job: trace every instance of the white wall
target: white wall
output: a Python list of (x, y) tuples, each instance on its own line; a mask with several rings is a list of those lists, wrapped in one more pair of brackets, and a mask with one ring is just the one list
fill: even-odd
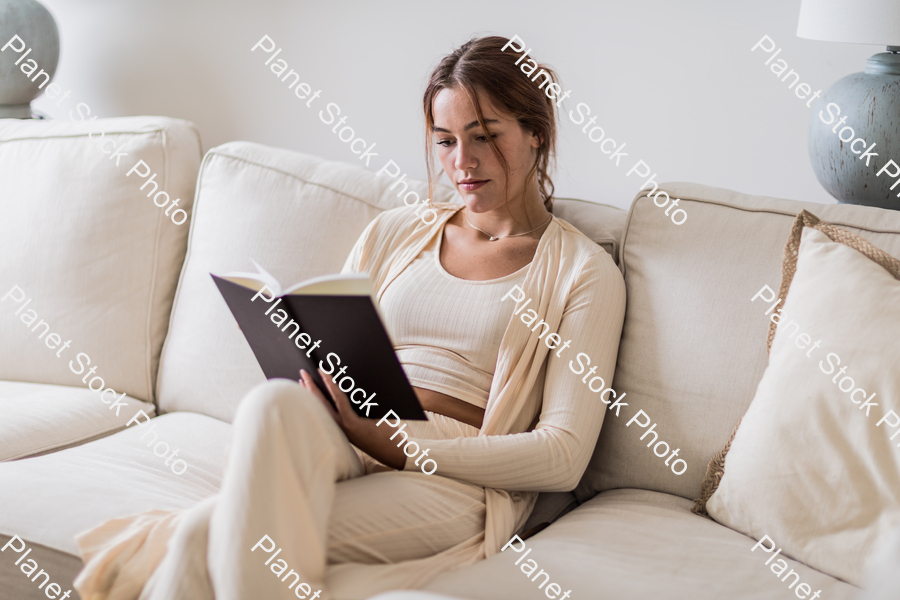
[[(413, 176), (424, 177), (421, 98), (428, 73), (444, 53), (476, 34), (520, 35), (533, 49), (534, 57), (555, 67), (571, 94), (561, 113), (557, 193), (627, 207), (643, 181), (624, 173), (640, 157), (658, 173), (657, 181), (693, 181), (751, 193), (822, 202), (834, 202), (817, 182), (809, 164), (805, 134), (812, 111), (764, 66), (765, 56), (749, 49), (766, 33), (783, 48), (780, 55), (815, 89), (827, 89), (835, 80), (865, 67), (865, 58), (884, 48), (800, 40), (795, 34), (800, 0), (759, 0), (744, 2), (713, 0), (562, 1), (460, 0), (444, 3), (403, 0), (309, 2), (212, 0), (42, 0), (59, 22), (62, 54), (55, 82), (72, 91), (71, 103), (59, 107), (43, 96), (33, 106), (55, 118), (66, 118), (75, 102), (84, 102), (100, 117), (157, 114), (188, 119), (199, 125), (205, 149), (232, 140), (248, 140), (347, 162), (359, 162), (318, 117), (318, 110), (335, 101), (360, 136), (377, 144), (373, 170), (391, 158)], [(322, 96), (308, 109), (264, 65), (267, 56), (249, 49), (266, 33), (284, 49), (280, 55)], [(610, 137), (627, 144), (628, 159), (617, 169), (566, 115), (579, 102), (586, 102)]]

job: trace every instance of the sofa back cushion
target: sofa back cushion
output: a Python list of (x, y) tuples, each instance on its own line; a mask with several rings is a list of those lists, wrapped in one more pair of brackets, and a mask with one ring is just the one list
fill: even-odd
[(608, 205), (578, 199), (564, 198), (554, 198), (552, 211), (554, 215), (575, 226), (590, 239), (605, 249), (617, 264), (620, 241), (627, 217), (627, 212), (619, 208)]
[[(0, 119), (0, 277), (0, 379), (84, 387), (83, 376), (74, 374), (68, 363), (86, 373), (92, 366), (108, 387), (140, 400), (152, 401), (159, 355), (168, 326), (172, 300), (186, 249), (194, 190), (201, 154), (199, 134), (191, 123), (160, 117), (132, 117), (76, 122)], [(144, 167), (126, 177), (127, 172), (141, 160), (157, 175), (153, 181), (185, 210), (186, 222), (177, 226), (146, 194), (152, 184), (142, 191)]]
[[(827, 205), (753, 196), (695, 184), (673, 183), (659, 186), (673, 198), (679, 198), (689, 218), (681, 225), (675, 225), (644, 191), (634, 201), (623, 238), (620, 261), (627, 287), (627, 309), (613, 386), (629, 405), (620, 418), (608, 414), (591, 462), (575, 494), (582, 502), (600, 491), (617, 488), (642, 488), (696, 499), (708, 462), (723, 446), (752, 399), (767, 363), (766, 342), (769, 320), (765, 313), (770, 305), (750, 300), (765, 284), (777, 291), (780, 283), (783, 249), (796, 214), (805, 208), (825, 221), (850, 229), (892, 255), (900, 257), (900, 212), (853, 205)], [(661, 439), (687, 463), (686, 471), (678, 476), (668, 465), (652, 451)], [(645, 418), (625, 426), (639, 409), (651, 418), (646, 429), (638, 426)], [(655, 424), (654, 431), (639, 439)]]

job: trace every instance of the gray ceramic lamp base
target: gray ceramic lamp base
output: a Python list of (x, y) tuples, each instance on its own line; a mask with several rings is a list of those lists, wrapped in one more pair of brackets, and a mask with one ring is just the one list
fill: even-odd
[[(809, 128), (809, 154), (813, 169), (820, 184), (841, 203), (859, 204), (896, 210), (900, 210), (900, 183), (895, 189), (890, 189), (900, 178), (888, 176), (900, 170), (892, 167), (877, 178), (876, 173), (892, 158), (900, 165), (900, 53), (879, 53), (868, 59), (865, 72), (852, 74), (836, 82), (814, 105)], [(860, 158), (874, 142), (876, 146), (870, 150), (878, 156), (860, 160)], [(829, 102), (840, 106), (840, 113), (833, 107), (828, 108)], [(853, 141), (860, 138), (865, 139), (865, 144)], [(847, 120), (842, 124), (837, 124), (844, 116)]]
[(59, 35), (55, 21), (47, 9), (35, 0), (0, 0), (0, 46), (10, 45), (0, 56), (0, 118), (14, 118), (27, 119), (32, 117), (30, 102), (46, 90), (47, 82), (44, 76), (35, 81), (28, 73), (39, 72), (31, 65), (35, 63), (52, 78), (55, 73), (59, 57)]
[(32, 117), (32, 110), (30, 104), (26, 104), (24, 105), (0, 105), (0, 118), (13, 118), (24, 119)]

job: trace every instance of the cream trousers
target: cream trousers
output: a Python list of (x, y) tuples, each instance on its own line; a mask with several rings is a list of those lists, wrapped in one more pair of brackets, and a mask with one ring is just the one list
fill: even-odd
[[(452, 563), (455, 549), (481, 539), (485, 526), (485, 495), (483, 487), (417, 471), (374, 472), (379, 464), (355, 449), (318, 400), (294, 382), (275, 380), (257, 386), (243, 400), (234, 421), (234, 438), (221, 492), (182, 514), (169, 542), (168, 551), (140, 595), (141, 600), (245, 600), (251, 598), (284, 599), (303, 597), (303, 592), (295, 593), (296, 576), (283, 581), (275, 571), (281, 570), (284, 578), (292, 568), (313, 591), (323, 590), (319, 598), (362, 599), (394, 586), (397, 580), (376, 575), (367, 578), (365, 569), (339, 572), (340, 577), (329, 576), (330, 566), (351, 563), (367, 565), (392, 564), (445, 553)], [(407, 421), (409, 435), (422, 439), (445, 439), (476, 436), (478, 429), (431, 412), (428, 421)], [(268, 565), (264, 564), (273, 555), (253, 547), (267, 535), (282, 551)]]

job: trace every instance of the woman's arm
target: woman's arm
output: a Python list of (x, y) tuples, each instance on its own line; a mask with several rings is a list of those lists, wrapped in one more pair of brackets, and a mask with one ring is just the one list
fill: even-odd
[[(571, 340), (570, 348), (551, 350), (549, 354), (540, 419), (534, 431), (507, 435), (483, 436), (445, 440), (416, 440), (419, 446), (430, 448), (429, 457), (437, 463), (437, 474), (484, 486), (509, 490), (538, 491), (569, 491), (576, 487), (591, 457), (607, 408), (600, 398), (600, 392), (593, 392), (587, 387), (592, 378), (600, 376), (606, 384), (602, 389), (609, 388), (613, 374), (625, 311), (625, 286), (620, 272), (606, 253), (600, 253), (590, 260), (569, 297), (558, 333), (563, 341)], [(412, 458), (407, 458), (405, 470), (420, 470)], [(612, 401), (611, 392), (603, 395)], [(595, 365), (597, 371), (587, 375)]]

